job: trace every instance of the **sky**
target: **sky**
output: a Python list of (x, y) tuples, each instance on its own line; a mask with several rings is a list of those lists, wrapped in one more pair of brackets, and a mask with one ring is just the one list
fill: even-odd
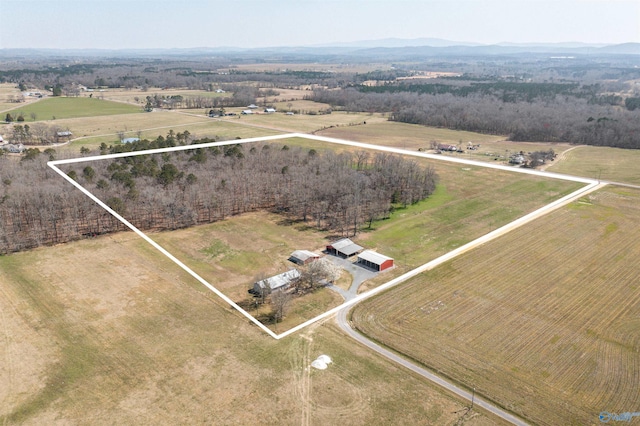
[(614, 0), (292, 0), (0, 0), (0, 48), (66, 48), (126, 49), (157, 48), (236, 47), (250, 48), (284, 46), (305, 46), (390, 38), (412, 39), (425, 37), (488, 44), (504, 42), (527, 43), (580, 42), (596, 44), (614, 44), (640, 41), (640, 0)]

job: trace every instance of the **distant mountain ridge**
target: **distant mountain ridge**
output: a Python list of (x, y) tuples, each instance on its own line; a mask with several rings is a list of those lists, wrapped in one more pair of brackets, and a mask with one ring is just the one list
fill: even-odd
[(575, 42), (543, 43), (521, 43), (503, 42), (495, 44), (488, 44), (454, 41), (436, 38), (417, 38), (413, 39), (387, 38), (386, 39), (331, 43), (306, 46), (279, 46), (256, 48), (226, 47), (202, 47), (165, 49), (161, 48), (115, 49), (49, 49), (43, 48), (21, 49), (0, 49), (0, 56), (5, 57), (28, 55), (29, 56), (91, 56), (95, 57), (106, 56), (156, 56), (160, 55), (177, 56), (248, 54), (267, 55), (277, 54), (321, 56), (387, 56), (391, 59), (414, 58), (436, 56), (462, 56), (544, 54), (567, 56), (578, 55), (640, 55), (640, 43), (634, 42), (610, 45)]

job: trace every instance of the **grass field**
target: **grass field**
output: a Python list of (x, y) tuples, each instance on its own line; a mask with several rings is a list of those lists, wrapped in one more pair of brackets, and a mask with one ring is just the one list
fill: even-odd
[(640, 339), (640, 288), (637, 283), (640, 229), (636, 224), (640, 209), (640, 192), (616, 188), (607, 188), (467, 254), (355, 308), (351, 317), (358, 328), (375, 339), (482, 394), (537, 424), (597, 424), (600, 411), (619, 412), (634, 410), (640, 401), (638, 382)]
[(380, 145), (391, 146), (411, 150), (416, 150), (420, 148), (429, 149), (431, 140), (456, 145), (462, 141), (463, 145), (470, 141), (477, 143), (486, 143), (504, 140), (503, 136), (484, 135), (477, 133), (436, 128), (402, 123), (387, 121), (385, 117), (383, 120), (369, 120), (364, 116), (362, 121), (367, 121), (366, 125), (354, 127), (339, 127), (323, 130), (317, 134), (324, 136), (342, 138)]
[[(10, 83), (0, 83), (0, 112), (4, 112), (9, 110), (13, 110), (24, 106), (36, 100), (36, 98), (26, 98), (24, 103), (16, 103), (10, 101), (16, 99), (22, 95), (22, 92), (18, 88), (16, 84)], [(4, 122), (5, 114), (1, 117)]]
[[(263, 424), (330, 424), (359, 425), (396, 423), (445, 425), (464, 424), (479, 426), (502, 424), (475, 411), (470, 418), (459, 419), (463, 404), (408, 372), (381, 359), (343, 336), (333, 323), (327, 322), (279, 342), (269, 337), (220, 302), (215, 296), (130, 232), (0, 257), (0, 329), (3, 343), (0, 347), (0, 423), (5, 424)], [(321, 354), (328, 354), (334, 361), (326, 371), (310, 370), (310, 362)]]
[[(371, 230), (366, 228), (353, 239), (360, 244), (395, 258), (397, 267), (365, 284), (364, 289), (372, 288), (431, 260), (577, 189), (580, 185), (576, 183), (500, 172), (479, 167), (466, 167), (421, 159), (422, 164), (433, 166), (440, 177), (440, 183), (435, 194), (427, 200), (394, 212), (390, 219), (375, 222)], [(337, 237), (327, 232), (282, 225), (282, 217), (263, 213), (256, 213), (229, 218), (221, 222), (179, 231), (153, 234), (153, 239), (226, 295), (249, 310), (254, 308), (246, 291), (261, 277), (267, 277), (286, 271), (293, 266), (286, 260), (291, 252), (298, 249), (321, 251), (326, 244)], [(279, 331), (284, 331), (316, 316), (343, 302), (338, 295), (327, 290), (323, 290), (302, 299), (296, 299)], [(330, 144), (291, 139), (277, 142), (326, 149), (333, 148)], [(257, 309), (252, 314), (260, 316), (261, 312)]]
[[(327, 234), (294, 226), (285, 226), (281, 225), (282, 217), (267, 213), (249, 213), (219, 222), (176, 231), (152, 234), (151, 238), (190, 267), (195, 272), (237, 303), (243, 305), (252, 315), (259, 317), (268, 313), (271, 308), (254, 306), (254, 298), (246, 292), (256, 281), (292, 269), (295, 265), (287, 260), (292, 252), (298, 249), (312, 250), (319, 253), (328, 244)], [(343, 303), (342, 297), (328, 289), (321, 289), (315, 292), (293, 300), (283, 323), (279, 325), (280, 331), (288, 329)]]
[[(22, 114), (26, 122), (48, 120), (55, 120), (68, 118), (89, 117), (93, 118), (98, 116), (142, 113), (142, 108), (132, 105), (93, 98), (79, 97), (54, 97), (41, 100), (35, 103), (26, 105), (15, 110), (15, 116)], [(35, 121), (31, 116), (32, 113), (36, 115)]]
[[(0, 424), (86, 423), (99, 424), (127, 423), (292, 424), (493, 424), (494, 420), (474, 413), (474, 418), (458, 419), (463, 404), (346, 339), (330, 320), (278, 342), (270, 338), (130, 232), (111, 236), (0, 257)], [(599, 411), (634, 411), (640, 400), (638, 391), (639, 311), (637, 222), (639, 193), (609, 188), (505, 236), (356, 308), (354, 318), (364, 332), (540, 424), (596, 424)], [(375, 232), (360, 233), (355, 241), (394, 257), (398, 267), (367, 284), (369, 289), (578, 188), (576, 184), (433, 162), (442, 181), (430, 200), (395, 212), (392, 219), (375, 223)], [(380, 115), (335, 113), (323, 116), (254, 116), (219, 121), (175, 111), (61, 119), (54, 122), (85, 138), (65, 147), (75, 153), (82, 146), (97, 147), (101, 142), (114, 143), (118, 131), (150, 138), (186, 130), (197, 136), (252, 137), (288, 131), (318, 131), (322, 135), (417, 150), (435, 139), (445, 143), (473, 141), (486, 149), (507, 150), (512, 143), (497, 137), (388, 122)], [(322, 236), (274, 228), (263, 219), (244, 222), (242, 217), (220, 229), (201, 227), (152, 236), (204, 276), (238, 294), (254, 276), (254, 259), (293, 251), (291, 240), (322, 242)], [(298, 306), (287, 320), (293, 324), (336, 302), (331, 293), (319, 293), (310, 307)], [(582, 148), (567, 152), (564, 163), (569, 173), (595, 177), (580, 161), (571, 161)], [(336, 360), (325, 372), (307, 370), (309, 362), (323, 352)], [(608, 166), (609, 172), (635, 183), (632, 160), (620, 167)], [(246, 232), (258, 223), (262, 237)], [(265, 252), (242, 249), (250, 245), (262, 246)]]
[(628, 150), (616, 148), (605, 147), (579, 146), (566, 153), (560, 161), (547, 169), (550, 171), (564, 173), (611, 181), (640, 185), (640, 150)]
[[(443, 153), (443, 155), (449, 155), (472, 160), (491, 162), (507, 163), (511, 154), (522, 151), (526, 152), (554, 150), (558, 155), (572, 147), (568, 144), (536, 142), (515, 142), (507, 141), (505, 136), (488, 135), (471, 132), (453, 130), (378, 120), (365, 120), (367, 125), (352, 127), (335, 127), (317, 132), (319, 135), (353, 140), (375, 144), (396, 147), (409, 150), (430, 150), (432, 141), (442, 144), (451, 144), (462, 147), (464, 154), (454, 153)], [(477, 150), (466, 150), (468, 142), (481, 145)]]

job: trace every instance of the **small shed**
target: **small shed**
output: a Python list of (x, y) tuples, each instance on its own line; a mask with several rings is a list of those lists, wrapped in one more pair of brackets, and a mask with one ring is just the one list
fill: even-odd
[(244, 109), (241, 113), (242, 115), (246, 115), (253, 114), (253, 111), (249, 109), (245, 110)]
[(286, 289), (301, 276), (299, 271), (296, 269), (291, 269), (291, 270), (269, 278), (254, 283), (253, 290), (256, 294), (263, 296), (269, 294), (273, 291), (279, 289)]
[(276, 109), (274, 108), (265, 108), (264, 111), (264, 113), (270, 114), (271, 113), (275, 113), (276, 111)]
[(135, 137), (132, 137), (128, 138), (122, 139), (121, 143), (130, 143), (139, 142), (140, 140), (140, 138)]
[(318, 259), (320, 256), (317, 254), (307, 250), (295, 250), (290, 256), (288, 260), (299, 265), (305, 265)]
[(58, 131), (56, 134), (56, 138), (59, 142), (60, 139), (65, 139), (70, 140), (70, 137), (73, 135), (72, 132), (68, 131)]
[(326, 251), (331, 254), (337, 256), (341, 257), (346, 258), (350, 257), (364, 250), (364, 248), (354, 243), (349, 239), (345, 238), (326, 246)]
[(359, 254), (357, 263), (365, 266), (379, 272), (383, 271), (390, 268), (394, 266), (394, 259), (381, 254), (371, 250), (366, 250)]

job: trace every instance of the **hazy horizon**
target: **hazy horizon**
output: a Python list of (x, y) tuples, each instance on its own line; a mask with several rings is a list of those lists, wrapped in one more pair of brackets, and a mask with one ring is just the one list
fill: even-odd
[(3, 0), (3, 12), (0, 18), (0, 49), (21, 48), (86, 49), (138, 49), (227, 47), (250, 48), (293, 46), (312, 46), (359, 42), (368, 40), (433, 38), (468, 43), (491, 44), (507, 43), (526, 44), (553, 43), (579, 43), (605, 45), (640, 42), (640, 2), (623, 0), (484, 0), (445, 1), (417, 0), (283, 0), (270, 2), (264, 0), (185, 2), (170, 0)]

